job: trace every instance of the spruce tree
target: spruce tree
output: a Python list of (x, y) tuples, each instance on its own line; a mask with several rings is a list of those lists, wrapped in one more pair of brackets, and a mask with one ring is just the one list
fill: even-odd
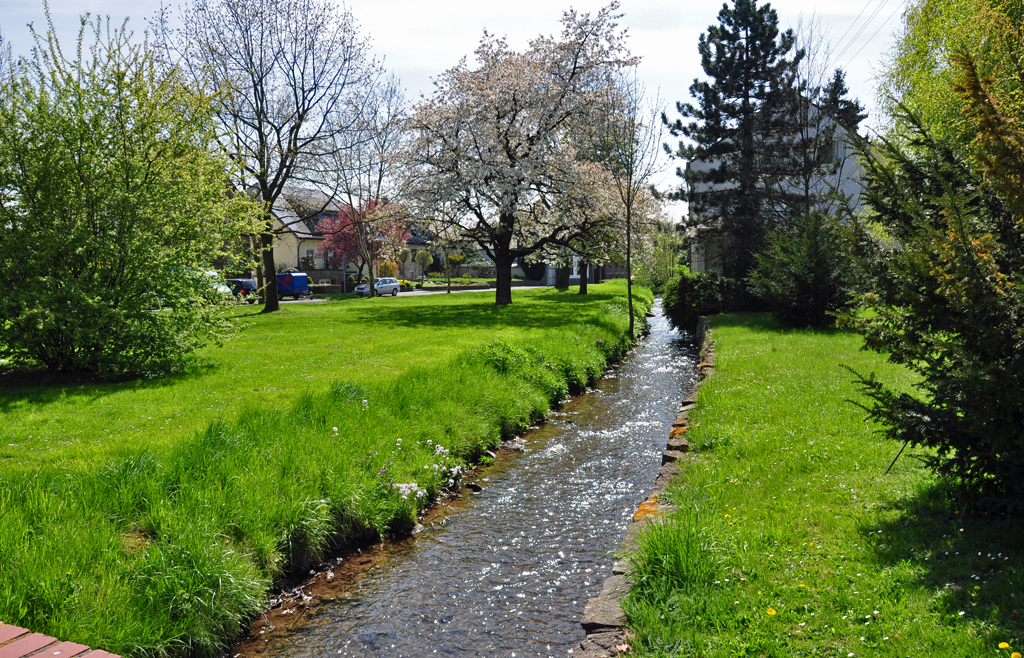
[(676, 172), (685, 179), (690, 205), (690, 225), (703, 225), (727, 240), (723, 263), (727, 276), (744, 277), (775, 223), (773, 209), (778, 208), (779, 180), (785, 173), (779, 163), (786, 162), (787, 137), (792, 134), (787, 108), (792, 106), (793, 95), (800, 93), (793, 83), (804, 51), (796, 49), (793, 30), (779, 31), (777, 14), (768, 3), (758, 6), (756, 0), (733, 0), (732, 6), (724, 4), (718, 15), (719, 25), (711, 25), (698, 41), (703, 70), (710, 80), (694, 80), (689, 90), (695, 102), (675, 104), (682, 118), (672, 122), (662, 116), (672, 136), (683, 137), (675, 154), (691, 163), (686, 170)]

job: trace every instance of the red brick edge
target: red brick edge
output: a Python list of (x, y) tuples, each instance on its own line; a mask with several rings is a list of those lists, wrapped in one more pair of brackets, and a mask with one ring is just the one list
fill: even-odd
[(71, 642), (62, 642), (54, 638), (38, 633), (33, 633), (26, 629), (0, 622), (0, 658), (26, 658), (30, 656), (41, 658), (118, 658), (121, 657), (102, 650), (94, 650), (87, 646)]

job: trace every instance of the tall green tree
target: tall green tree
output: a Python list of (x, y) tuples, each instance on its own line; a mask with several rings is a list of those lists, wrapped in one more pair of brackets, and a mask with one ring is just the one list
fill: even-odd
[(953, 61), (957, 56), (968, 55), (976, 65), (980, 78), (991, 80), (990, 92), (1000, 100), (1004, 113), (1018, 116), (1024, 112), (1024, 3), (1020, 0), (916, 0), (907, 7), (890, 59), (879, 77), (881, 106), (889, 115), (888, 139), (901, 139), (909, 144), (915, 142), (918, 127), (925, 126), (934, 138), (944, 140), (962, 154), (969, 154), (970, 144), (976, 134), (976, 125), (969, 115), (967, 99), (960, 94), (950, 92), (961, 80), (961, 68)]
[(717, 20), (699, 39), (698, 48), (703, 69), (709, 80), (695, 80), (690, 88), (694, 103), (677, 102), (677, 110), (683, 117), (671, 123), (664, 114), (662, 118), (673, 137), (683, 137), (674, 153), (691, 164), (676, 173), (685, 180), (686, 190), (678, 195), (691, 203), (689, 223), (705, 225), (727, 240), (728, 248), (724, 263), (727, 275), (744, 276), (773, 225), (781, 163), (785, 161), (786, 137), (793, 132), (787, 109), (797, 91), (794, 82), (803, 51), (796, 48), (793, 30), (779, 31), (777, 14), (768, 3), (759, 6), (755, 0), (735, 0), (723, 5)]
[(888, 436), (908, 444), (931, 448), (926, 459), (935, 470), (984, 495), (1000, 508), (1019, 509), (1024, 497), (1024, 358), (1024, 190), (1024, 137), (1018, 128), (1024, 116), (1021, 69), (1024, 37), (1021, 0), (921, 0), (909, 8), (895, 58), (883, 79), (896, 112), (887, 135), (863, 150), (867, 205), (889, 238), (886, 249), (866, 249), (871, 287), (852, 323), (865, 334), (866, 344), (916, 373), (916, 393), (894, 390), (870, 377), (862, 378), (871, 417), (880, 422)]
[[(45, 37), (37, 35), (33, 59), (20, 61), (10, 82), (0, 83), (0, 269), (0, 357), (40, 364), (52, 370), (152, 374), (178, 366), (184, 356), (228, 327), (218, 312), (215, 283), (207, 273), (215, 263), (231, 266), (237, 252), (229, 246), (256, 230), (256, 207), (245, 195), (229, 196), (228, 162), (215, 154), (214, 99), (192, 89), (178, 69), (161, 67), (147, 43), (134, 43), (125, 26), (115, 29), (83, 19), (74, 61), (66, 59), (51, 29)], [(83, 43), (89, 27), (95, 42)]]

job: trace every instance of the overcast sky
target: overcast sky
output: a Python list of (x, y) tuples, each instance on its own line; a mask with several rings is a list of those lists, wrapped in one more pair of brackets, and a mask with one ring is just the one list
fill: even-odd
[[(561, 12), (570, 6), (580, 11), (597, 11), (607, 0), (516, 0), (501, 2), (473, 2), (466, 0), (352, 0), (348, 4), (364, 31), (372, 37), (376, 53), (385, 59), (385, 64), (401, 78), (411, 99), (431, 92), (431, 79), (473, 52), (484, 30), (507, 37), (514, 48), (523, 48), (535, 35), (558, 33)], [(688, 88), (695, 77), (704, 78), (696, 48), (698, 37), (715, 20), (722, 3), (713, 0), (622, 0), (623, 26), (628, 28), (631, 51), (643, 58), (638, 70), (649, 96), (659, 96), (673, 117), (675, 102), (689, 100)], [(782, 27), (795, 27), (800, 18), (818, 17), (836, 55), (833, 65), (844, 68), (852, 94), (870, 109), (867, 125), (874, 124), (876, 103), (874, 78), (894, 40), (905, 0), (773, 0)], [(138, 32), (145, 30), (145, 20), (157, 10), (161, 0), (50, 0), (51, 13), (62, 40), (73, 39), (79, 14), (86, 11), (109, 16), (118, 21), (130, 16), (130, 25)], [(46, 31), (42, 0), (3, 0), (0, 4), (0, 29), (17, 54), (26, 54), (32, 43), (26, 24), (34, 21), (37, 30)], [(664, 185), (672, 183), (672, 176), (666, 173)]]

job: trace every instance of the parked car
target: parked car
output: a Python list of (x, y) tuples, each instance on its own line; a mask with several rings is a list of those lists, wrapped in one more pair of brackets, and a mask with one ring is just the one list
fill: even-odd
[(227, 279), (227, 284), (230, 288), (232, 293), (237, 300), (251, 304), (258, 302), (258, 296), (256, 283), (251, 279)]
[[(384, 277), (377, 279), (374, 285), (375, 292), (379, 296), (389, 294), (393, 296), (397, 296), (401, 285), (398, 279), (390, 277)], [(353, 291), (360, 296), (369, 296), (369, 283), (360, 283)]]
[(207, 270), (202, 272), (202, 280), (204, 285), (202, 293), (205, 298), (212, 302), (223, 301), (232, 294), (232, 290), (225, 283), (220, 273), (215, 270)]

